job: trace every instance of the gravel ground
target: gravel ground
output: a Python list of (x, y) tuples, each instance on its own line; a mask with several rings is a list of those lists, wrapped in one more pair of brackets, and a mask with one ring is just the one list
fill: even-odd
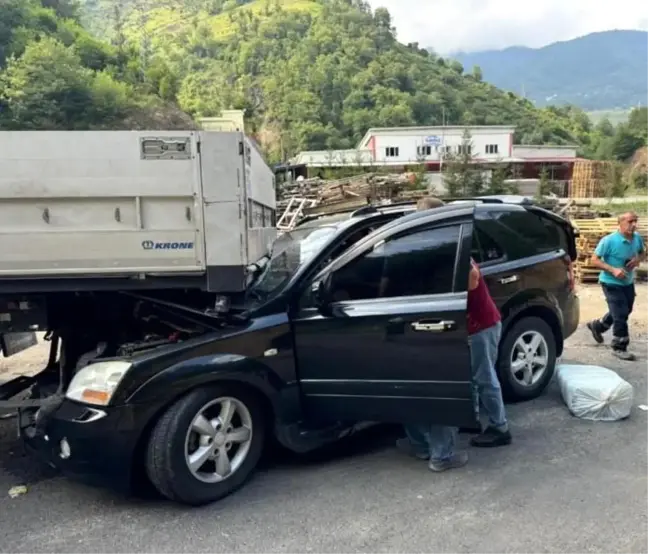
[[(264, 459), (263, 467), (245, 489), (215, 505), (191, 510), (158, 500), (126, 499), (111, 492), (82, 486), (46, 470), (24, 455), (16, 441), (13, 421), (0, 422), (0, 535), (4, 552), (390, 552), (647, 552), (648, 413), (636, 407), (628, 421), (597, 424), (576, 419), (567, 412), (554, 382), (540, 399), (508, 407), (515, 442), (508, 448), (471, 452), (470, 463), (463, 469), (438, 475), (428, 473), (424, 463), (401, 457), (393, 447), (396, 429), (380, 426), (344, 443), (307, 457), (281, 453)], [(634, 348), (641, 357), (637, 362), (623, 363), (614, 358), (607, 347), (596, 346), (583, 328), (568, 341), (563, 362), (593, 363), (613, 369), (635, 386), (635, 405), (648, 405), (646, 361), (648, 352), (647, 287), (643, 284), (631, 324)], [(602, 313), (604, 306), (597, 287), (582, 287), (583, 321)], [(24, 367), (38, 367), (39, 346), (22, 355)], [(26, 484), (28, 493), (13, 499), (6, 493), (12, 486)], [(7, 364), (0, 361), (0, 378), (7, 378)]]

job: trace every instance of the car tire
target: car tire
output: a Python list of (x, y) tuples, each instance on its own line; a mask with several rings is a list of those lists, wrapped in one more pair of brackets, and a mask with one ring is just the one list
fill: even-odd
[[(174, 501), (195, 506), (207, 504), (221, 499), (239, 489), (254, 472), (262, 453), (265, 435), (265, 420), (263, 407), (256, 394), (234, 385), (226, 384), (197, 389), (184, 396), (166, 410), (155, 425), (148, 442), (145, 459), (146, 473), (155, 488), (164, 496)], [(229, 428), (216, 431), (221, 421), (225, 404), (235, 407)], [(226, 477), (215, 475), (218, 471), (217, 461), (221, 461), (224, 448), (230, 464), (230, 473), (220, 470)], [(243, 442), (233, 441), (225, 443), (236, 432), (240, 433), (249, 426), (249, 440)], [(195, 468), (206, 448), (212, 448), (214, 460), (210, 457), (199, 468)], [(204, 422), (208, 422), (216, 432), (213, 436), (195, 431), (199, 426), (202, 432)], [(194, 468), (189, 467), (195, 459)]]
[[(539, 317), (523, 317), (512, 325), (506, 332), (499, 345), (497, 370), (504, 398), (511, 402), (518, 402), (532, 399), (541, 395), (553, 377), (556, 363), (556, 339), (553, 331), (549, 324)], [(524, 384), (524, 371), (515, 371), (513, 367), (513, 358), (518, 356), (522, 348), (519, 343), (520, 339), (526, 343), (529, 339), (537, 336), (541, 337), (541, 348), (546, 359), (542, 373), (536, 365), (537, 378), (535, 374), (531, 384)]]

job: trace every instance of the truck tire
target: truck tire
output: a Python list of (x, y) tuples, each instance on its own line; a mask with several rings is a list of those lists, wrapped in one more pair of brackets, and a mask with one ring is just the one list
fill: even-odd
[(506, 332), (499, 346), (497, 370), (504, 398), (508, 401), (515, 402), (529, 400), (537, 397), (542, 394), (553, 377), (556, 361), (556, 339), (552, 329), (543, 319), (536, 317), (523, 317), (512, 325)]
[(242, 486), (253, 473), (262, 454), (265, 431), (265, 421), (261, 404), (254, 393), (234, 385), (224, 384), (197, 389), (178, 400), (159, 419), (152, 432), (147, 445), (145, 466), (147, 475), (154, 486), (161, 494), (174, 501), (196, 506), (216, 501), (230, 494)]

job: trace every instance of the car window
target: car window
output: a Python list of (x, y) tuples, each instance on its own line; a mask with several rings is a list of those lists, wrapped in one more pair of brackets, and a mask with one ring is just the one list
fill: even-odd
[(409, 233), (379, 245), (371, 251), (354, 260), (334, 273), (331, 279), (332, 296), (334, 301), (436, 294), (452, 292), (455, 262), (460, 232), (460, 227), (456, 225)]
[(496, 240), (480, 227), (479, 222), (478, 221), (474, 228), (472, 239), (471, 257), (478, 263), (486, 263), (501, 260), (505, 257), (504, 249), (496, 242)]
[(531, 212), (526, 211), (520, 211), (502, 212), (497, 214), (496, 220), (504, 226), (527, 242), (532, 243), (534, 249), (539, 253), (557, 249), (561, 247), (561, 238), (556, 225), (552, 224), (548, 219)]
[[(316, 274), (322, 270), (334, 260), (346, 252), (350, 248), (382, 225), (380, 224), (373, 224), (368, 226), (364, 226), (358, 229), (345, 239), (339, 242), (329, 256), (319, 262), (314, 272)], [(310, 287), (306, 287), (300, 299), (299, 303), (300, 309), (304, 309), (314, 306), (314, 297), (313, 292)]]
[(479, 227), (499, 245), (509, 260), (515, 260), (557, 250), (562, 248), (567, 251), (567, 237), (565, 232), (556, 224), (549, 219), (540, 215), (525, 210), (521, 211), (494, 211), (489, 213), (487, 217), (482, 217), (478, 223)]

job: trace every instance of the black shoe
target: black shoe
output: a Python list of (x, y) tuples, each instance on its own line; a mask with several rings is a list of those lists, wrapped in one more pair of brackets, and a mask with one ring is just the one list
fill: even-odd
[(597, 321), (591, 321), (586, 324), (587, 327), (590, 331), (594, 339), (597, 343), (601, 344), (604, 342), (604, 338), (597, 325)]
[(482, 433), (471, 438), (470, 444), (475, 447), (496, 447), (508, 445), (512, 442), (512, 436), (510, 431), (499, 431), (492, 427), (487, 427)]
[(633, 354), (624, 350), (613, 349), (613, 355), (618, 358), (625, 361), (635, 361), (637, 357)]

